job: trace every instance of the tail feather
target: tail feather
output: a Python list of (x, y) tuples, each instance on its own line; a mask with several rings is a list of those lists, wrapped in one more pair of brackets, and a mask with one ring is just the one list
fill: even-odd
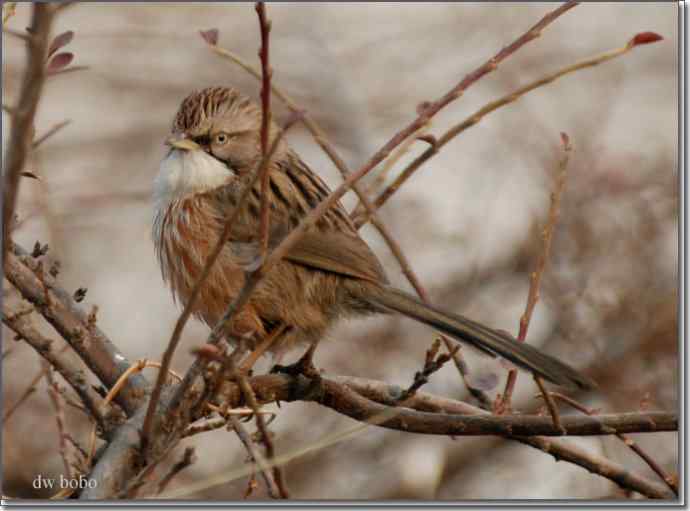
[(376, 306), (403, 314), (431, 326), (456, 339), (467, 343), (492, 356), (501, 356), (519, 367), (542, 377), (556, 384), (568, 387), (588, 390), (597, 387), (594, 382), (568, 365), (548, 355), (525, 343), (519, 343), (509, 335), (489, 328), (462, 316), (445, 312), (423, 303), (409, 294), (391, 287), (382, 287), (381, 292), (369, 297), (369, 301)]

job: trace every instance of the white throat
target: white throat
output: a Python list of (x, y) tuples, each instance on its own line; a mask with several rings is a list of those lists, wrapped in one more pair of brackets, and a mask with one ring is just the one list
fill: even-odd
[(161, 162), (158, 174), (155, 179), (153, 189), (154, 213), (152, 234), (157, 247), (161, 239), (163, 226), (163, 220), (170, 205), (187, 197), (213, 189), (226, 184), (237, 175), (220, 161), (201, 150), (187, 151), (173, 149)]
[(159, 172), (154, 181), (153, 193), (154, 205), (157, 212), (167, 207), (170, 203), (191, 195), (204, 192), (226, 184), (235, 174), (224, 164), (202, 150), (187, 151), (174, 149), (161, 161)]

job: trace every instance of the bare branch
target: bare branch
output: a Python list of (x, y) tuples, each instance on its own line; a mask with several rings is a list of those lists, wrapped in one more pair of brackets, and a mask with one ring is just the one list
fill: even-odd
[[(53, 277), (44, 272), (40, 264), (14, 243), (12, 252), (7, 254), (5, 261), (5, 276), (20, 292), (72, 347), (90, 369), (108, 388), (112, 387), (120, 376), (131, 364), (97, 326), (89, 326), (88, 315), (79, 308), (70, 294), (61, 288)], [(148, 388), (148, 384), (141, 374), (129, 379), (123, 391), (119, 393), (116, 400), (130, 416), (137, 409)]]
[[(261, 63), (262, 75), (261, 101), (262, 113), (260, 138), (262, 156), (266, 155), (269, 149), (269, 130), (271, 122), (271, 83), (272, 71), (269, 60), (269, 36), (271, 28), (271, 22), (267, 20), (265, 2), (257, 2), (255, 7), (259, 20), (261, 39), (261, 47), (259, 53)], [(263, 170), (261, 177), (260, 222), (259, 235), (261, 260), (265, 258), (268, 248), (270, 218), (269, 197), (269, 166), (267, 165)]]
[(17, 197), (20, 181), (20, 174), (23, 168), (32, 143), (34, 118), (43, 87), (46, 75), (45, 63), (49, 42), (49, 35), (54, 16), (54, 10), (51, 5), (42, 3), (34, 3), (33, 7), (31, 27), (31, 36), (25, 36), (28, 57), (26, 69), (23, 75), (21, 89), (17, 106), (10, 118), (10, 138), (7, 145), (6, 164), (3, 171), (3, 260), (5, 260), (9, 244)]
[[(107, 432), (107, 425), (104, 419), (102, 398), (89, 384), (86, 380), (83, 369), (62, 355), (66, 348), (56, 353), (52, 346), (52, 341), (41, 334), (33, 325), (30, 316), (19, 314), (18, 306), (12, 306), (5, 297), (3, 312), (3, 322), (29, 344), (42, 357), (58, 372), (73, 389), (87, 408), (91, 415), (103, 430)], [(44, 367), (22, 398), (4, 415), (3, 422), (7, 421), (14, 411), (33, 390), (38, 382), (47, 372), (46, 366)]]
[(236, 417), (232, 416), (228, 416), (228, 421), (233, 430), (234, 430), (247, 450), (252, 461), (259, 467), (259, 471), (263, 479), (270, 497), (276, 499), (282, 498), (280, 492), (274, 480), (269, 474), (269, 468), (264, 458), (255, 447), (253, 442), (244, 428)]
[[(560, 133), (563, 146), (563, 155), (560, 161), (554, 189), (551, 195), (547, 223), (542, 232), (542, 238), (543, 246), (537, 262), (535, 271), (530, 274), (530, 284), (525, 311), (521, 317), (517, 342), (525, 342), (527, 332), (533, 311), (539, 299), (539, 292), (541, 280), (550, 255), (552, 238), (558, 218), (561, 199), (566, 181), (566, 173), (572, 147), (568, 137), (565, 133)], [(517, 369), (510, 369), (503, 394), (497, 406), (496, 413), (502, 413), (510, 408), (512, 395), (517, 377)], [(554, 405), (545, 392), (544, 394), (545, 400), (554, 419), (554, 423), (558, 423), (558, 414)], [(540, 389), (544, 392), (544, 388), (540, 381), (536, 380)]]
[[(640, 35), (649, 34), (645, 33), (632, 38), (624, 47), (606, 52), (560, 69), (555, 72), (538, 79), (500, 98), (485, 105), (461, 122), (451, 128), (436, 140), (434, 144), (409, 164), (396, 178), (374, 201), (374, 205), (377, 209), (383, 206), (402, 185), (428, 160), (438, 153), (440, 149), (461, 133), (480, 122), (485, 116), (499, 109), (516, 101), (526, 94), (541, 87), (554, 82), (562, 77), (580, 70), (587, 69), (624, 55), (639, 44), (631, 44)], [(366, 212), (356, 219), (356, 225), (361, 225), (367, 221)], [(651, 43), (662, 39), (657, 34), (653, 34)]]

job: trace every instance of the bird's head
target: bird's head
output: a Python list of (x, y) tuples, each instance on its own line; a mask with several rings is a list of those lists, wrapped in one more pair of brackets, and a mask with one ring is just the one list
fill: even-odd
[[(184, 99), (173, 121), (171, 134), (165, 141), (171, 149), (162, 161), (159, 174), (154, 185), (154, 196), (157, 202), (165, 202), (197, 193), (201, 193), (225, 184), (232, 178), (255, 170), (261, 159), (261, 109), (252, 101), (235, 90), (227, 87), (212, 87), (193, 92)], [(288, 148), (282, 140), (273, 160), (279, 159)], [(269, 132), (271, 141), (278, 135), (279, 128), (271, 121)]]

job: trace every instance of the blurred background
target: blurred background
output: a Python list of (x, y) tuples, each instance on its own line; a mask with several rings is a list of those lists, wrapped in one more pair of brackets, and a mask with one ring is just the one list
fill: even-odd
[[(538, 254), (561, 150), (560, 131), (569, 134), (573, 147), (558, 225), (528, 341), (580, 368), (600, 384), (600, 392), (575, 397), (606, 413), (678, 407), (678, 99), (677, 6), (672, 3), (587, 3), (566, 14), (435, 118), (428, 131), (437, 136), (492, 100), (565, 65), (623, 45), (637, 32), (655, 31), (666, 39), (542, 88), (490, 116), (445, 146), (379, 212), (436, 304), (516, 334)], [(253, 4), (85, 3), (69, 7), (57, 19), (54, 34), (73, 29), (74, 63), (90, 69), (49, 78), (36, 120), (37, 136), (67, 118), (72, 123), (43, 144), (26, 167), (41, 180), (22, 180), (15, 239), (29, 250), (37, 239), (50, 245), (50, 257), (61, 261), (60, 282), (68, 291), (88, 287), (84, 306), (99, 305), (98, 324), (132, 361), (141, 358), (159, 359), (179, 313), (161, 279), (150, 236), (152, 214), (151, 185), (165, 150), (163, 143), (180, 102), (192, 89), (229, 84), (258, 99), (259, 83), (245, 71), (211, 53), (198, 31), (218, 27), (220, 44), (258, 67), (259, 32)], [(325, 4), (268, 4), (274, 81), (314, 117), (353, 171), (414, 116), (418, 103), (441, 96), (461, 78), (531, 26), (556, 4), (531, 3)], [(293, 499), (409, 499), (620, 498), (627, 496), (612, 483), (533, 449), (498, 438), (437, 438), (370, 427), (353, 437), (290, 462), (284, 470)], [(421, 365), (435, 332), (408, 320), (392, 317), (340, 323), (318, 349), (315, 363), (329, 373), (369, 377), (407, 387)], [(3, 493), (19, 497), (48, 497), (30, 486), (37, 474), (55, 477), (62, 471), (52, 407), (44, 383), (3, 426)], [(286, 453), (353, 426), (354, 422), (314, 403), (283, 404), (272, 426), (277, 453)], [(222, 430), (193, 437), (199, 461), (175, 479), (172, 489), (242, 466), (247, 455), (235, 435)], [(2, 380), (5, 411), (18, 399), (41, 366), (37, 354), (5, 332)], [(22, 43), (3, 34), (3, 103), (12, 105), (17, 97), (25, 56)], [(654, 474), (615, 437), (566, 440), (653, 478)], [(304, 158), (334, 188), (340, 175), (304, 129), (295, 127), (287, 137)], [(474, 381), (485, 386), (492, 397), (502, 390), (507, 372), (499, 362), (465, 351)], [(676, 473), (677, 434), (665, 433), (634, 436), (665, 470)], [(458, 399), (472, 400), (452, 364), (447, 364), (423, 390)], [(173, 366), (182, 373), (193, 360), (188, 350), (204, 342), (209, 329), (191, 320)], [(410, 289), (396, 262), (374, 229), (362, 229), (395, 284)], [(514, 408), (532, 413), (541, 406), (533, 380), (522, 373), (516, 389)], [(185, 496), (196, 499), (243, 499), (247, 478)], [(69, 409), (67, 419), (76, 439), (86, 444), (90, 428), (79, 413)], [(29, 25), (30, 5), (20, 3), (8, 26), (20, 31)], [(387, 182), (428, 145), (417, 141), (388, 174)], [(284, 119), (287, 111), (274, 99), (276, 119)], [(250, 499), (267, 497), (261, 482)], [(3, 143), (7, 140), (8, 117), (3, 113)], [(357, 202), (349, 195), (344, 202), (350, 210)]]

